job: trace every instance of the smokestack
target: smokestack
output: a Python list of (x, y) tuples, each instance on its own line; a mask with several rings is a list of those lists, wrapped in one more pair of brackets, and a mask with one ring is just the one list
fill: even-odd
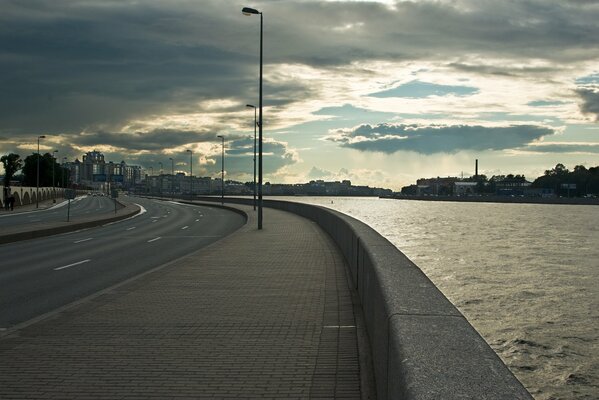
[(475, 179), (479, 178), (478, 177), (478, 159), (476, 159), (475, 162)]

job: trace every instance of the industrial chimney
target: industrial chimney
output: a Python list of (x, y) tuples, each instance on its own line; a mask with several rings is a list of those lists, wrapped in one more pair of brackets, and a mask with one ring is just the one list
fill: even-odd
[(475, 159), (475, 179), (478, 180), (478, 159)]

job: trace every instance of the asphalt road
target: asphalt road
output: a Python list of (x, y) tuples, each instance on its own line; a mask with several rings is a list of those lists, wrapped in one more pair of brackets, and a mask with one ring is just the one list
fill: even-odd
[(245, 223), (245, 219), (239, 214), (222, 209), (203, 206), (186, 205), (172, 202), (137, 198), (129, 199), (143, 207), (142, 212), (136, 217), (94, 228), (32, 240), (0, 245), (0, 329), (4, 329), (52, 310), (199, 249), (233, 232)]
[[(96, 214), (109, 213), (114, 212), (115, 207), (114, 200), (105, 196), (80, 196), (70, 202), (70, 210), (68, 210), (69, 206), (67, 201), (61, 201), (49, 208), (22, 212), (4, 213), (0, 216), (0, 225), (5, 225), (17, 226), (43, 222), (67, 221), (67, 212), (69, 212), (70, 221), (75, 221), (80, 217), (86, 217)], [(123, 207), (117, 204), (119, 208)]]

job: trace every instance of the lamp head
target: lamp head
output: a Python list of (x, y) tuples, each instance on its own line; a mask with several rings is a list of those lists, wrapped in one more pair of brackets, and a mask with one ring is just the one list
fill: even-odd
[(45, 135), (41, 135), (37, 137), (40, 139), (43, 139), (47, 137)]
[(257, 108), (255, 106), (250, 104), (246, 104), (246, 107), (251, 108)]
[(249, 16), (253, 14), (262, 14), (257, 10), (252, 8), (246, 7), (245, 6), (242, 10), (242, 13), (247, 16)]

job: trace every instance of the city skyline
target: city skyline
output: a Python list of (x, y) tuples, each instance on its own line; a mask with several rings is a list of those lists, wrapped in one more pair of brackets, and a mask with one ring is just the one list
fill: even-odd
[(488, 176), (510, 173), (536, 177), (557, 164), (594, 166), (599, 165), (599, 46), (594, 39), (599, 32), (599, 4), (586, 1), (396, 1), (261, 1), (234, 4), (216, 1), (134, 2), (130, 1), (4, 1), (0, 23), (2, 94), (0, 98), (0, 153), (16, 152), (24, 157), (35, 151), (37, 135), (47, 136), (40, 143), (41, 152), (59, 151), (59, 156), (73, 159), (95, 149), (108, 158), (155, 169), (160, 161), (169, 173), (171, 156), (175, 161), (175, 171), (186, 172), (189, 157), (185, 150), (193, 150), (194, 176), (219, 176), (221, 145), (217, 135), (226, 136), (226, 179), (250, 182), (253, 178), (253, 112), (244, 106), (258, 103), (258, 19), (242, 16), (241, 7), (248, 6), (264, 11), (264, 181), (284, 183), (347, 179), (358, 184), (399, 189), (421, 177), (472, 174), (474, 159), (480, 159), (480, 173)]

